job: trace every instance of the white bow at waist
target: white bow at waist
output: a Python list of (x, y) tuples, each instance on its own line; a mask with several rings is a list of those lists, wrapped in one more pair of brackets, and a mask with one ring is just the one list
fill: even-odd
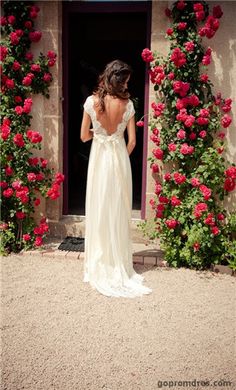
[(93, 138), (95, 140), (96, 140), (101, 143), (107, 143), (109, 142), (116, 143), (120, 142), (120, 140), (124, 139), (123, 134), (124, 133), (117, 134), (119, 133), (115, 133), (111, 135), (107, 135), (94, 133)]

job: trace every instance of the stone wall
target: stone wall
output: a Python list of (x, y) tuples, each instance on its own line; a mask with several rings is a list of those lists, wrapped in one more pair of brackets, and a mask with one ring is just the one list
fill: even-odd
[[(43, 137), (42, 150), (36, 151), (36, 155), (41, 155), (48, 159), (50, 167), (54, 167), (56, 171), (63, 172), (63, 142), (62, 93), (62, 77), (63, 73), (62, 64), (62, 1), (40, 1), (36, 3), (40, 8), (40, 12), (36, 22), (36, 27), (43, 32), (41, 41), (36, 44), (32, 44), (32, 52), (37, 56), (41, 50), (45, 55), (48, 50), (53, 50), (58, 54), (56, 65), (50, 69), (53, 75), (54, 80), (50, 87), (50, 100), (38, 95), (33, 98), (33, 113), (32, 129), (40, 131)], [(205, 40), (206, 47), (210, 46), (213, 50), (213, 59), (212, 63), (209, 67), (209, 75), (214, 85), (215, 92), (221, 91), (224, 97), (231, 97), (233, 101), (236, 102), (236, 33), (235, 27), (236, 13), (236, 2), (232, 1), (220, 1), (224, 14), (222, 18), (220, 27), (214, 38), (210, 40)], [(168, 54), (168, 43), (163, 34), (169, 26), (169, 21), (165, 16), (164, 11), (166, 7), (171, 5), (171, 2), (155, 0), (152, 7), (151, 44), (151, 49), (156, 50), (164, 55)], [(40, 213), (37, 212), (36, 219), (46, 214), (50, 221), (57, 223), (62, 218), (63, 191), (61, 191), (61, 197), (55, 201), (42, 199), (40, 207)], [(228, 150), (225, 156), (232, 162), (236, 162), (236, 132), (235, 125), (236, 121), (235, 106), (234, 102), (234, 107), (233, 123), (227, 132)], [(146, 211), (146, 218), (152, 214), (149, 204), (149, 201), (153, 194), (154, 182), (148, 162), (147, 166)], [(232, 209), (236, 202), (236, 194), (235, 192), (226, 200), (225, 205), (228, 209)], [(150, 88), (149, 105), (154, 99), (153, 86), (150, 83)], [(150, 157), (153, 143), (148, 140), (148, 154)], [(220, 2), (210, 2), (211, 8)]]
[[(62, 111), (62, 5), (61, 1), (42, 1), (35, 3), (40, 7), (40, 11), (34, 27), (42, 32), (42, 37), (39, 43), (32, 44), (31, 49), (35, 56), (42, 52), (46, 55), (48, 50), (54, 50), (57, 54), (57, 59), (56, 63), (50, 70), (53, 76), (53, 81), (49, 88), (50, 99), (46, 99), (44, 96), (36, 95), (33, 98), (33, 107), (32, 112), (33, 118), (31, 127), (41, 133), (43, 137), (42, 147), (41, 151), (36, 151), (36, 155), (42, 156), (48, 159), (48, 164), (50, 168), (54, 168), (56, 173), (58, 171), (63, 172), (63, 134)], [(63, 194), (61, 190), (61, 195), (59, 199), (55, 200), (50, 200), (41, 199), (40, 212), (37, 212), (36, 218), (40, 219), (40, 214), (46, 215), (51, 220), (58, 221), (62, 214)]]

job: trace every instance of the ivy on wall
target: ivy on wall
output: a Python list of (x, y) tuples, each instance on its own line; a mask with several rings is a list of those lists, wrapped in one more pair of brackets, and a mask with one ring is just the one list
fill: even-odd
[(0, 50), (1, 94), (1, 131), (0, 135), (1, 157), (1, 220), (0, 224), (1, 236), (1, 253), (6, 254), (12, 251), (17, 252), (21, 250), (41, 246), (44, 238), (49, 231), (49, 227), (45, 215), (41, 218), (39, 226), (35, 224), (34, 215), (40, 203), (39, 195), (54, 200), (60, 196), (60, 186), (64, 179), (64, 175), (48, 167), (48, 161), (42, 157), (35, 157), (33, 153), (34, 148), (41, 150), (42, 136), (37, 130), (31, 129), (30, 125), (32, 117), (31, 113), (32, 105), (32, 94), (41, 94), (49, 99), (49, 86), (53, 79), (50, 69), (56, 62), (56, 53), (49, 51), (46, 56), (42, 53), (35, 59), (29, 48), (41, 40), (42, 33), (34, 28), (35, 20), (40, 10), (33, 2), (15, 1), (2, 1), (4, 14), (1, 18), (1, 30), (2, 36)]
[(236, 242), (233, 236), (236, 230), (236, 215), (223, 209), (223, 200), (236, 188), (236, 166), (230, 164), (222, 154), (226, 147), (225, 137), (232, 120), (230, 115), (232, 100), (223, 98), (221, 93), (214, 95), (207, 71), (207, 67), (212, 61), (212, 50), (203, 46), (202, 37), (212, 39), (219, 27), (223, 13), (220, 6), (214, 6), (212, 16), (209, 12), (209, 5), (204, 1), (176, 1), (171, 9), (166, 9), (166, 16), (170, 19), (171, 25), (166, 32), (166, 37), (170, 42), (170, 51), (166, 58), (145, 48), (142, 53), (143, 60), (150, 64), (149, 75), (154, 87), (156, 99), (151, 105), (152, 109), (150, 124), (151, 133), (150, 138), (154, 145), (149, 161), (155, 181), (155, 195), (150, 202), (152, 209), (156, 212), (153, 225), (148, 221), (142, 225), (142, 230), (152, 238), (159, 237), (167, 262), (173, 266), (186, 266), (200, 268), (208, 267), (212, 263), (229, 264), (231, 268), (236, 269)]

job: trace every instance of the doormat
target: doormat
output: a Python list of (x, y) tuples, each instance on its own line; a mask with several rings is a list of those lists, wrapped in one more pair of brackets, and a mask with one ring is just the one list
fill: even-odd
[(84, 238), (79, 237), (75, 237), (67, 236), (58, 247), (59, 250), (69, 251), (73, 251), (84, 252)]

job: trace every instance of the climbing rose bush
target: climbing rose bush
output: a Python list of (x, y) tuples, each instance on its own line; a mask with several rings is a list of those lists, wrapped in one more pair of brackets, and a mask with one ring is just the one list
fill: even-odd
[(1, 122), (0, 133), (1, 155), (1, 179), (0, 183), (1, 193), (1, 220), (0, 224), (1, 238), (1, 245), (0, 250), (3, 255), (12, 251), (17, 252), (21, 250), (41, 246), (44, 238), (49, 231), (49, 227), (45, 216), (42, 216), (38, 227), (34, 220), (34, 214), (40, 204), (40, 196), (54, 200), (60, 196), (60, 186), (64, 179), (64, 175), (59, 172), (55, 172), (53, 168), (49, 168), (46, 158), (34, 156), (33, 149), (40, 149), (43, 138), (39, 131), (31, 128), (32, 95), (40, 93), (49, 98), (49, 86), (53, 78), (50, 69), (56, 62), (56, 53), (49, 51), (46, 56), (41, 53), (38, 58), (34, 58), (30, 50), (31, 44), (35, 45), (41, 39), (42, 33), (34, 28), (35, 19), (40, 11), (39, 7), (30, 2), (24, 2), (4, 1), (2, 5), (4, 13), (0, 20), (2, 36), (0, 50), (1, 94)]
[[(228, 162), (223, 155), (225, 148), (225, 135), (232, 121), (230, 114), (232, 101), (230, 98), (223, 98), (221, 93), (214, 94), (207, 72), (207, 67), (212, 61), (212, 51), (210, 47), (205, 48), (202, 43), (202, 37), (212, 39), (218, 29), (223, 12), (220, 6), (213, 7), (213, 14), (209, 14), (209, 7), (205, 1), (179, 1), (174, 3), (172, 9), (167, 9), (166, 14), (172, 25), (166, 30), (166, 37), (170, 42), (170, 50), (166, 59), (146, 48), (142, 53), (143, 60), (149, 64), (149, 77), (154, 86), (156, 100), (151, 103), (150, 138), (153, 143), (152, 156), (149, 157), (150, 165), (155, 181), (155, 196), (150, 200), (150, 204), (155, 213), (153, 228), (148, 233), (151, 238), (159, 237), (167, 262), (173, 266), (186, 266), (200, 268), (209, 267), (211, 263), (230, 264), (231, 268), (236, 269), (236, 242), (233, 236), (236, 224), (235, 214), (229, 214), (223, 207), (223, 200), (236, 188), (236, 166)], [(143, 230), (147, 233), (148, 220), (142, 225)]]

